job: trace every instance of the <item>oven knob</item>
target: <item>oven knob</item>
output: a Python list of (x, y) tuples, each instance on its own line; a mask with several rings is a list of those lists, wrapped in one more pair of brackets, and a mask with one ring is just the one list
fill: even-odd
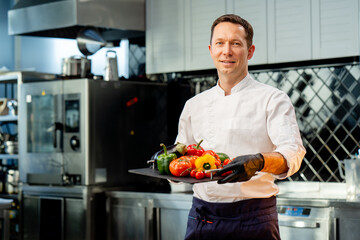
[(70, 141), (70, 145), (73, 150), (75, 151), (79, 149), (80, 147), (80, 143), (79, 139), (75, 136), (74, 136), (72, 137), (71, 137)]

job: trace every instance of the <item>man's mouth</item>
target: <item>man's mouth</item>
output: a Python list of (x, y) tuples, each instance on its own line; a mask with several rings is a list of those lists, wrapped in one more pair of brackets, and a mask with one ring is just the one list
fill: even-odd
[(230, 64), (235, 63), (235, 61), (227, 60), (220, 60), (220, 62), (226, 64)]

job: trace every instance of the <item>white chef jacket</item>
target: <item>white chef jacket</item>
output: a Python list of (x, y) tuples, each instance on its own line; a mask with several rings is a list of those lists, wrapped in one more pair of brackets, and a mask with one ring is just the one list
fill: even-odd
[(283, 92), (271, 86), (256, 81), (248, 74), (243, 80), (231, 89), (231, 95), (225, 96), (225, 92), (217, 85), (193, 97), (186, 102), (180, 117), (177, 141), (187, 145), (196, 143), (203, 139), (202, 147), (206, 150), (211, 150), (228, 154), (230, 159), (242, 155), (264, 152), (280, 152), (286, 160), (289, 168), (288, 172), (278, 175), (263, 172), (259, 172), (247, 182), (219, 184), (215, 181), (204, 183), (198, 183), (193, 185), (194, 196), (203, 200), (211, 202), (230, 202), (253, 198), (266, 198), (277, 194), (279, 190), (274, 182), (276, 178), (283, 179), (295, 173), (300, 167), (305, 152), (300, 135), (293, 106), (288, 96)]

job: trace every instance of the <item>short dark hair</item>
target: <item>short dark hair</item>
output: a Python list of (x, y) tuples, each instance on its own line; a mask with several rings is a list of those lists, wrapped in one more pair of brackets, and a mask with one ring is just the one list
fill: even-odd
[(244, 19), (237, 15), (233, 14), (225, 14), (216, 19), (213, 23), (211, 27), (211, 31), (210, 42), (211, 45), (213, 34), (214, 29), (219, 23), (226, 22), (230, 22), (232, 23), (241, 25), (244, 29), (246, 34), (246, 40), (248, 49), (252, 44), (253, 38), (253, 29), (250, 23)]

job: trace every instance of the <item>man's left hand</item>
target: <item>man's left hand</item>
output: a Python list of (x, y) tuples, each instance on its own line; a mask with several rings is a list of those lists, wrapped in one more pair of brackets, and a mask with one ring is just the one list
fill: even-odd
[(252, 155), (245, 155), (237, 157), (231, 161), (228, 165), (224, 166), (224, 168), (219, 171), (218, 171), (216, 175), (221, 176), (221, 174), (226, 173), (224, 172), (232, 171), (232, 173), (224, 178), (219, 180), (218, 179), (218, 184), (239, 182), (243, 181), (247, 181), (252, 177), (254, 176), (257, 171), (261, 171), (263, 169), (264, 165), (264, 157), (259, 152), (258, 154)]

